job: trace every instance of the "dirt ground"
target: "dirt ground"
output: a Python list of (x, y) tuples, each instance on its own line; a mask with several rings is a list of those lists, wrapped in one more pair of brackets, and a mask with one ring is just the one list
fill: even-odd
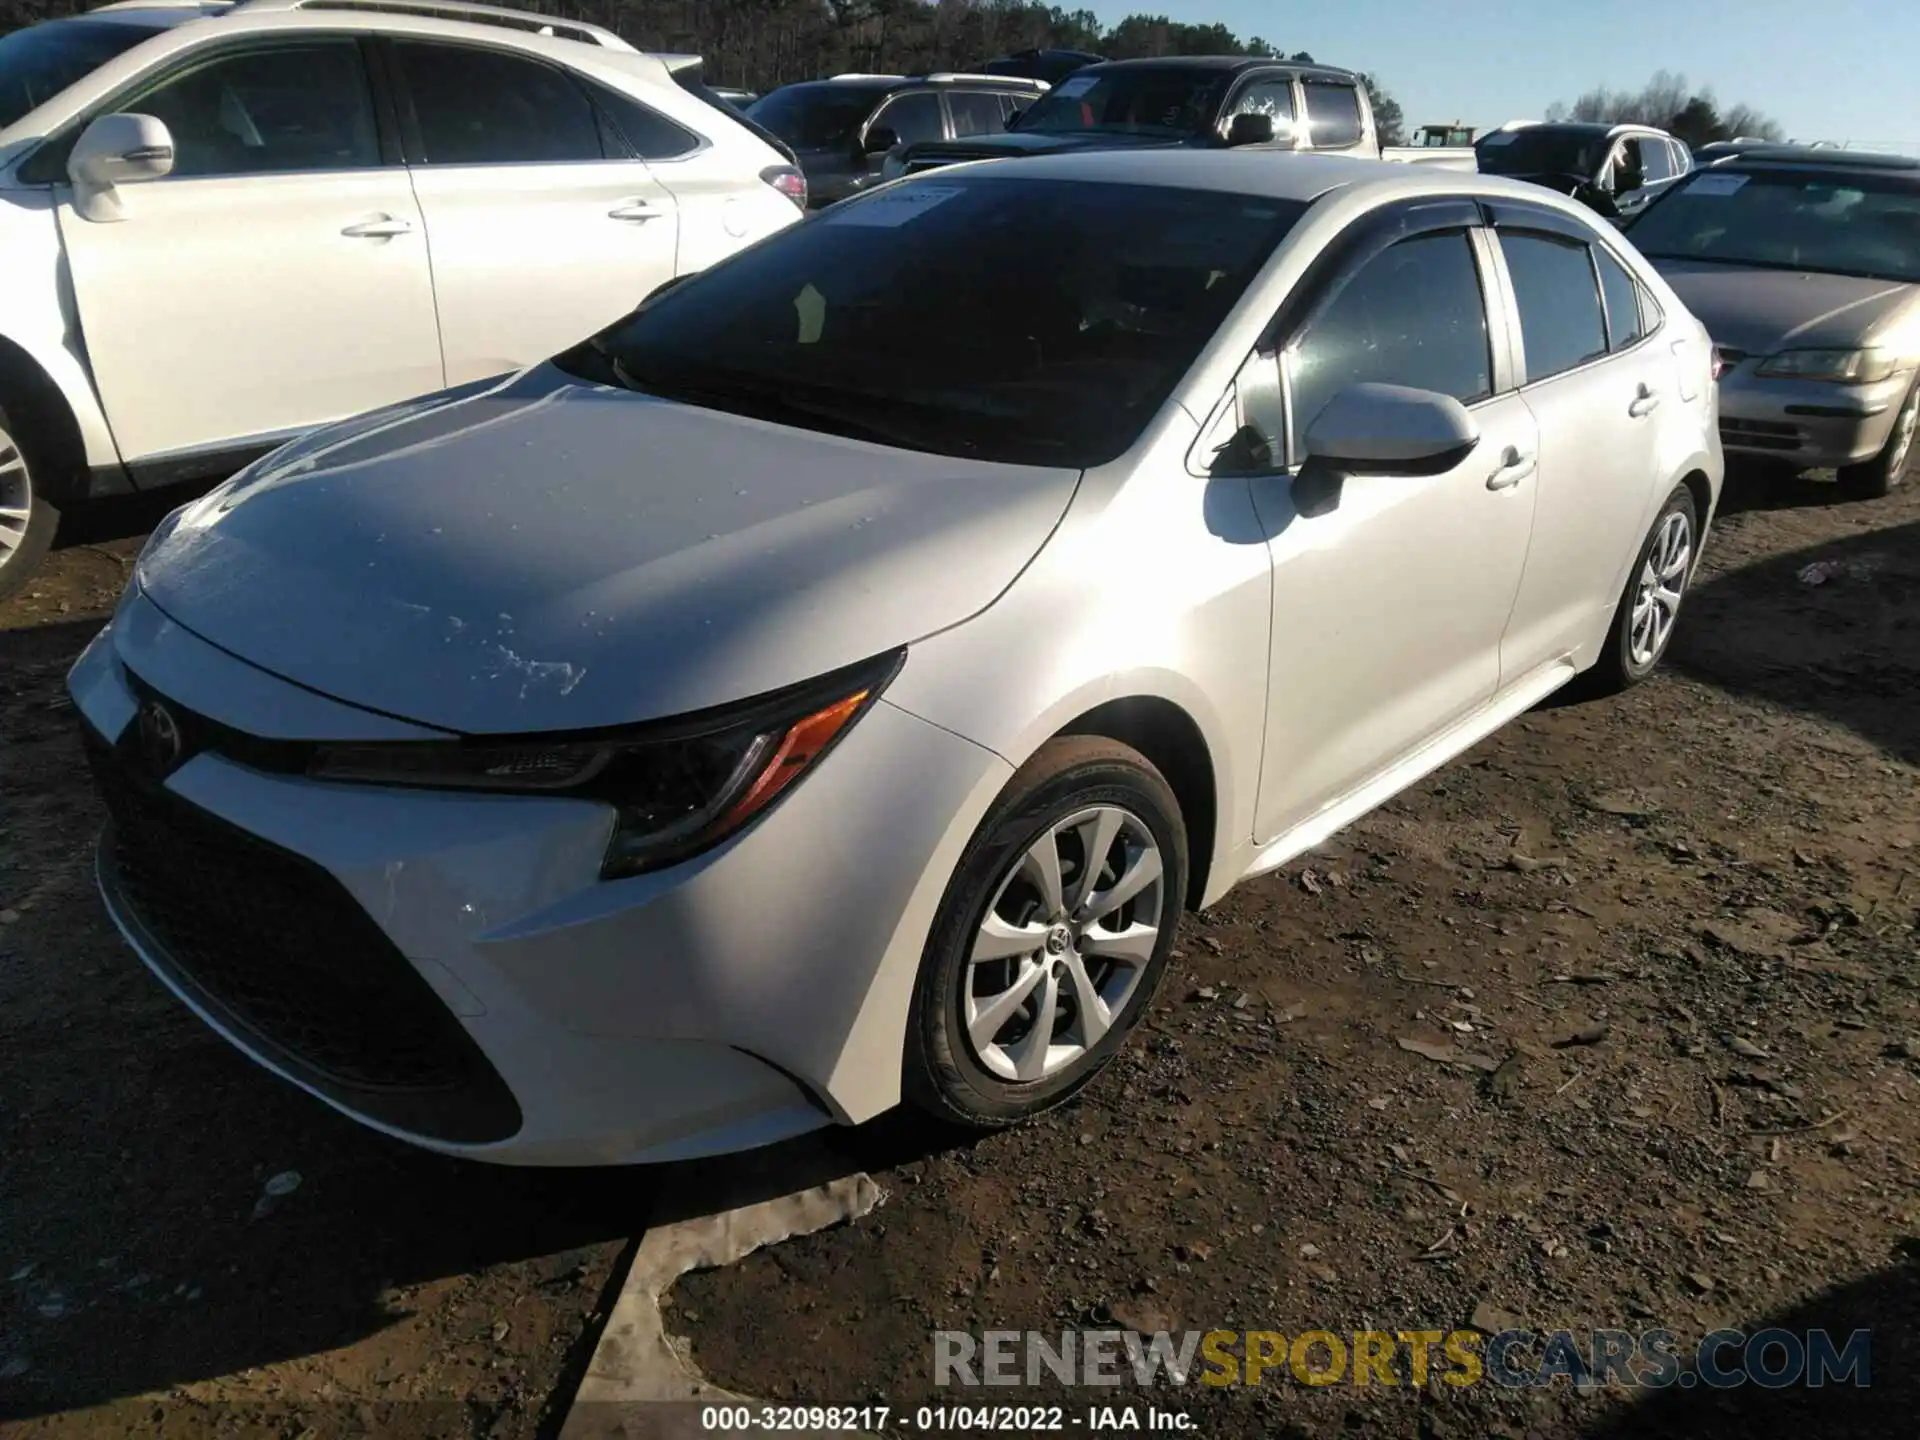
[[(1616, 1392), (1267, 1386), (1156, 1397), (1195, 1414), (1201, 1435), (1439, 1437), (1884, 1436), (1908, 1432), (1920, 1392), (1920, 899), (1920, 486), (1878, 504), (1836, 504), (1816, 485), (1739, 477), (1665, 673), (1625, 698), (1535, 712), (1286, 872), (1251, 883), (1187, 927), (1155, 1012), (1118, 1065), (1071, 1107), (1033, 1126), (968, 1145), (893, 1119), (829, 1142), (835, 1155), (870, 1168), (890, 1198), (866, 1219), (682, 1281), (667, 1313), (709, 1375), (748, 1394), (831, 1403), (977, 1399), (932, 1391), (929, 1330), (952, 1329), (1452, 1329), (1500, 1311), (1534, 1330), (1667, 1327), (1686, 1340), (1723, 1325), (1875, 1330), (1870, 1390), (1665, 1391), (1632, 1407)], [(631, 1238), (660, 1211), (663, 1174), (516, 1173), (439, 1161), (365, 1133), (232, 1054), (150, 981), (102, 918), (86, 860), (98, 811), (85, 781), (61, 679), (118, 591), (137, 540), (68, 547), (25, 596), (0, 609), (0, 1424), (6, 1437), (115, 1433), (552, 1435), (618, 1284)], [(263, 1204), (268, 1180), (291, 1170), (299, 1186)], [(727, 1166), (691, 1170), (718, 1197)]]

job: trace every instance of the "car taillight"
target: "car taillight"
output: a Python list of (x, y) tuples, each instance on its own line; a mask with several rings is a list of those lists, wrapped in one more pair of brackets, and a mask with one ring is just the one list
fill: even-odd
[(808, 186), (805, 176), (799, 169), (789, 166), (768, 167), (760, 173), (760, 178), (785, 196), (804, 212), (808, 202)]
[(1718, 347), (1714, 347), (1711, 352), (1711, 376), (1716, 382), (1731, 367), (1731, 363)]

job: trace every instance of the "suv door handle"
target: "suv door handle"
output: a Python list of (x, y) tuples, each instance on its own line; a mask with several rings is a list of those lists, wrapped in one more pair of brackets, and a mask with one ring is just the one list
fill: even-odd
[(355, 238), (390, 238), (412, 232), (410, 221), (383, 215), (376, 219), (347, 226), (340, 232), (343, 236)]
[(609, 217), (617, 220), (637, 222), (645, 222), (659, 217), (661, 212), (655, 209), (646, 200), (635, 200), (619, 206), (608, 212)]
[(1644, 383), (1639, 386), (1636, 397), (1629, 405), (1628, 414), (1633, 418), (1642, 418), (1657, 408), (1660, 402), (1658, 395), (1654, 394), (1648, 386)]
[(1486, 485), (1489, 490), (1497, 491), (1511, 488), (1535, 471), (1537, 457), (1532, 455), (1521, 455), (1517, 448), (1509, 446), (1501, 458), (1501, 466), (1488, 477)]

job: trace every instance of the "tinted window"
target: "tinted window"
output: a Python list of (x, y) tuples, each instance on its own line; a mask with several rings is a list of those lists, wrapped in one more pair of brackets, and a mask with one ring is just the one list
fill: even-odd
[(1617, 351), (1635, 343), (1644, 334), (1638, 285), (1624, 267), (1605, 248), (1596, 248), (1594, 252), (1599, 270), (1610, 344), (1611, 348)]
[(1072, 74), (1035, 102), (1019, 122), (1021, 131), (1068, 132), (1095, 130), (1118, 133), (1165, 136), (1191, 135), (1211, 130), (1231, 76), (1218, 71), (1173, 66), (1084, 71)]
[(82, 20), (61, 20), (28, 27), (0, 37), (0, 128), (5, 128), (55, 96), (109, 60), (159, 33), (142, 25)]
[(1272, 119), (1276, 136), (1285, 137), (1291, 132), (1294, 116), (1293, 90), (1291, 82), (1286, 80), (1262, 80), (1249, 85), (1232, 102), (1229, 118), (1241, 114), (1264, 114)]
[(171, 174), (182, 178), (372, 167), (381, 163), (371, 92), (357, 44), (349, 39), (305, 42), (213, 60), (122, 103), (120, 109), (153, 115), (168, 125), (176, 159)]
[(992, 93), (956, 91), (948, 93), (948, 105), (952, 117), (954, 136), (959, 137), (997, 133), (1005, 129), (1005, 116), (1001, 96)]
[(900, 143), (909, 144), (942, 140), (944, 127), (939, 98), (935, 93), (919, 91), (895, 97), (878, 112), (869, 131), (883, 127), (891, 129)]
[(1515, 176), (1560, 176), (1592, 181), (1606, 153), (1604, 131), (1572, 129), (1550, 126), (1531, 126), (1515, 130), (1497, 131), (1481, 138), (1475, 145), (1477, 166), (1484, 173)]
[(1331, 148), (1351, 146), (1359, 142), (1363, 132), (1362, 116), (1357, 88), (1351, 85), (1308, 80), (1304, 87), (1311, 142), (1315, 148)]
[(595, 111), (581, 87), (555, 68), (519, 57), (484, 49), (399, 41), (393, 47), (417, 122), (427, 164), (491, 164), (582, 161), (603, 158)]
[(1920, 179), (1901, 176), (1726, 167), (1722, 164), (1693, 172), (1635, 220), (1631, 232), (1634, 245), (1648, 258), (1688, 260), (1851, 275), (1920, 284)]
[(611, 156), (623, 156), (648, 160), (666, 160), (684, 156), (700, 146), (699, 136), (647, 106), (624, 95), (596, 87), (594, 94), (607, 130), (605, 153)]
[(1352, 384), (1378, 382), (1433, 390), (1470, 404), (1491, 394), (1492, 385), (1486, 314), (1475, 258), (1465, 232), (1419, 236), (1399, 243), (1364, 264), (1292, 348), (1289, 367), (1295, 437), (1299, 439), (1335, 393)]
[(1666, 141), (1650, 139), (1642, 143), (1641, 148), (1645, 182), (1649, 184), (1672, 177), (1676, 172), (1672, 151)]
[(656, 296), (641, 310), (560, 361), (575, 374), (776, 422), (945, 454), (1069, 467), (1103, 463), (1132, 445), (1305, 206), (1213, 191), (966, 175), (909, 181), (835, 206)]
[(851, 86), (834, 82), (815, 82), (782, 87), (750, 105), (745, 114), (798, 150), (850, 150), (857, 130), (872, 112), (881, 93), (870, 86)]
[(1521, 321), (1527, 381), (1536, 381), (1572, 368), (1605, 353), (1607, 346), (1605, 323), (1591, 255), (1587, 245), (1548, 236), (1507, 232), (1499, 237), (1512, 280)]

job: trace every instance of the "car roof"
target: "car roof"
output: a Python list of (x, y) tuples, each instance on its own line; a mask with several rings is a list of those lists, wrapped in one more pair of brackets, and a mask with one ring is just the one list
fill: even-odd
[(1713, 168), (1737, 170), (1751, 164), (1774, 166), (1785, 164), (1810, 168), (1880, 172), (1889, 171), (1920, 171), (1920, 157), (1877, 152), (1853, 151), (1824, 147), (1781, 145), (1743, 146), (1716, 162)]
[(1075, 72), (1076, 76), (1090, 71), (1165, 70), (1189, 69), (1233, 73), (1252, 68), (1279, 68), (1305, 75), (1322, 75), (1349, 80), (1358, 78), (1354, 71), (1308, 62), (1295, 62), (1276, 57), (1216, 56), (1163, 56), (1104, 61)]
[[(995, 159), (942, 168), (940, 175), (973, 172), (998, 176), (1222, 191), (1305, 203), (1340, 188), (1377, 187), (1401, 196), (1489, 196), (1557, 206), (1557, 197), (1528, 182), (1478, 173), (1339, 155), (1227, 149), (1198, 151), (1179, 149), (1069, 151), (1028, 157)], [(1568, 201), (1562, 208), (1585, 217), (1588, 213)]]

